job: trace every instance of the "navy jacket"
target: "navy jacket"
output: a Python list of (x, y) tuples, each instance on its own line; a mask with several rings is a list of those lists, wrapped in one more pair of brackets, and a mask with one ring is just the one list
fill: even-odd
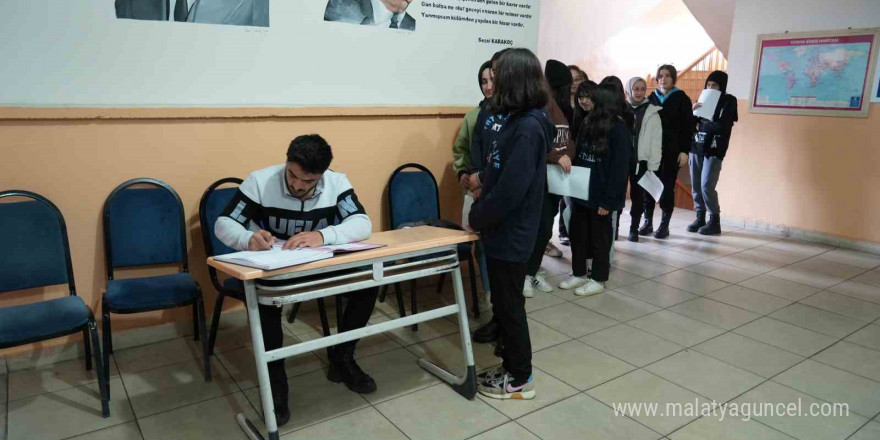
[(590, 153), (590, 146), (586, 141), (586, 136), (581, 136), (574, 165), (591, 169), (589, 195), (588, 200), (572, 198), (573, 203), (593, 209), (601, 208), (611, 211), (618, 211), (623, 209), (625, 203), (629, 171), (633, 157), (633, 135), (624, 122), (620, 121), (607, 134), (608, 149), (606, 154), (600, 155)]
[(545, 157), (551, 148), (556, 134), (556, 129), (543, 110), (536, 109), (504, 119), (505, 124), (497, 123), (493, 124), (481, 134), (491, 140), (492, 148), (487, 156), (485, 170), (482, 176), (482, 195), (472, 206), (469, 217), (470, 226), (481, 234), (487, 257), (510, 262), (527, 262), (536, 240), (546, 182), (546, 168)]

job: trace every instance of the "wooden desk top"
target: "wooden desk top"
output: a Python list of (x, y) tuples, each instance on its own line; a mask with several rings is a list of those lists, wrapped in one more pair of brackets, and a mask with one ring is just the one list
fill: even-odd
[(251, 280), (281, 275), (301, 271), (330, 267), (343, 264), (376, 259), (417, 251), (475, 241), (479, 239), (478, 235), (464, 231), (459, 231), (428, 226), (422, 226), (414, 228), (382, 232), (373, 234), (366, 242), (376, 244), (386, 244), (381, 248), (365, 251), (339, 255), (332, 258), (301, 265), (293, 266), (272, 271), (265, 271), (254, 268), (216, 261), (211, 257), (207, 259), (207, 264), (226, 274), (241, 280)]

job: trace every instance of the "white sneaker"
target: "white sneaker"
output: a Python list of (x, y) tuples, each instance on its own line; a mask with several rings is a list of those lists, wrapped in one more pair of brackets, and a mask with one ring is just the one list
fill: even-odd
[(526, 276), (522, 293), (525, 298), (530, 298), (534, 297), (534, 293), (532, 285), (534, 278), (530, 276)]
[(587, 278), (576, 277), (572, 275), (567, 278), (567, 279), (562, 281), (559, 285), (559, 288), (565, 290), (570, 290), (578, 287), (588, 282)]
[(552, 286), (546, 280), (543, 272), (539, 272), (535, 277), (531, 279), (532, 288), (536, 288), (540, 291), (545, 293), (549, 293), (554, 290)]
[(489, 292), (483, 292), (478, 295), (478, 308), (480, 312), (486, 312), (492, 309), (491, 297)]
[(605, 290), (605, 283), (597, 281), (590, 279), (587, 283), (577, 288), (574, 292), (575, 295), (580, 296), (589, 296), (599, 294)]
[(551, 243), (548, 242), (547, 247), (546, 245), (544, 254), (550, 257), (557, 258), (564, 256), (563, 255), (563, 253)]

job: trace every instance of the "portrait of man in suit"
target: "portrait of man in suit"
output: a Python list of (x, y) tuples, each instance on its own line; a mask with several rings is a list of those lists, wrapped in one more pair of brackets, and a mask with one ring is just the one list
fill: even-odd
[(247, 26), (269, 27), (269, 0), (115, 0), (116, 14), (118, 18), (159, 21), (172, 21), (213, 24)]
[(342, 22), (363, 25), (367, 25), (414, 31), (416, 27), (416, 20), (405, 11), (413, 0), (328, 0), (323, 20), (333, 22)]

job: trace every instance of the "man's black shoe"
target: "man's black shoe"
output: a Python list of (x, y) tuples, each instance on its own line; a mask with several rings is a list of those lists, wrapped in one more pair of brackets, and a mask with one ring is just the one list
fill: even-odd
[(275, 411), (276, 423), (278, 427), (284, 426), (289, 422), (291, 414), (288, 406), (286, 401), (283, 406), (276, 406)]
[(360, 394), (370, 394), (376, 391), (377, 387), (375, 381), (358, 366), (350, 352), (346, 352), (338, 356), (333, 356), (337, 359), (331, 359), (330, 366), (327, 375), (328, 380), (335, 383), (344, 383), (350, 390)]
[(495, 321), (494, 316), (488, 323), (483, 326), (479, 328), (474, 332), (472, 340), (477, 343), (490, 343), (495, 342), (499, 335), (499, 327), (496, 320)]

